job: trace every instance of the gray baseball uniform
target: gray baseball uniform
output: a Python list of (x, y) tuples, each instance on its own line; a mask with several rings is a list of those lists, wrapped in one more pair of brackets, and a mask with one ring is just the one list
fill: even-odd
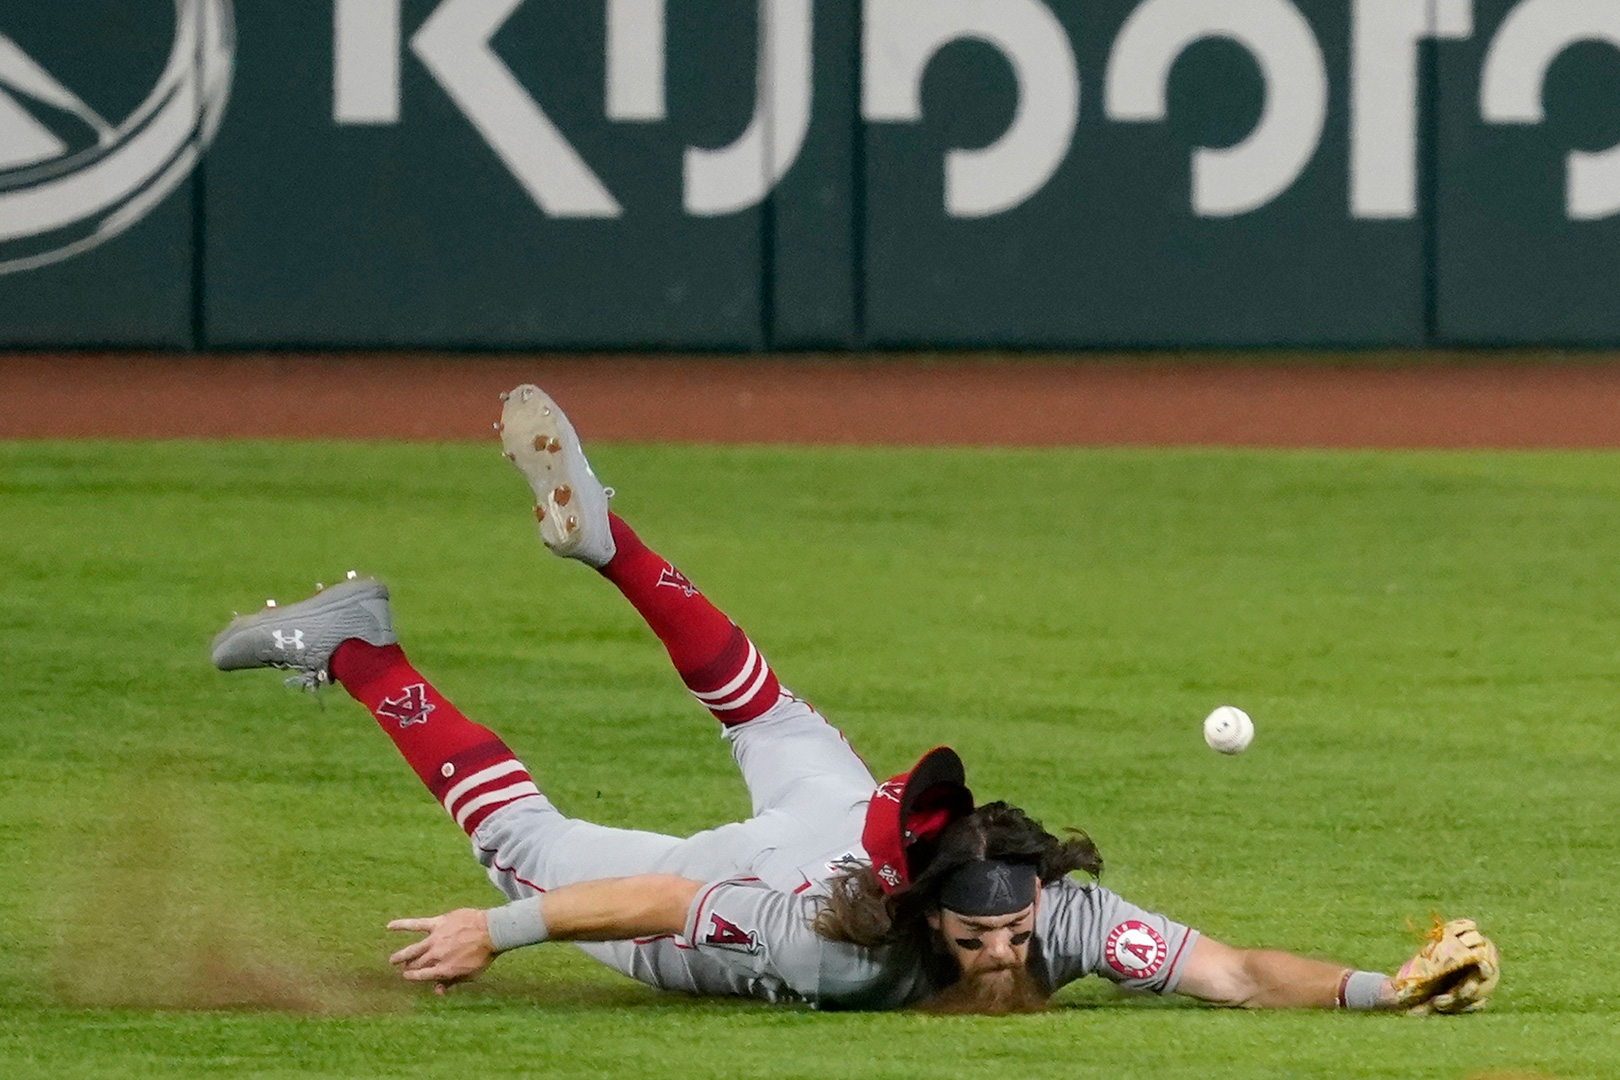
[[(820, 938), (809, 926), (828, 880), (843, 861), (867, 859), (860, 842), (867, 804), (877, 783), (840, 733), (807, 704), (784, 691), (769, 712), (724, 731), (751, 796), (753, 817), (686, 837), (611, 828), (565, 817), (543, 795), (523, 798), (490, 815), (472, 834), (473, 850), (498, 889), (513, 900), (576, 882), (648, 874), (670, 874), (709, 883), (694, 899), (683, 935), (579, 945), (589, 955), (637, 980), (665, 989), (805, 1002), (834, 1008), (893, 1008), (920, 1000), (933, 991), (919, 960), (892, 949), (868, 949)], [(1053, 989), (1093, 972), (1135, 989), (1173, 991), (1196, 931), (1135, 907), (1101, 887), (1064, 881), (1043, 889), (1031, 962), (1032, 974)]]

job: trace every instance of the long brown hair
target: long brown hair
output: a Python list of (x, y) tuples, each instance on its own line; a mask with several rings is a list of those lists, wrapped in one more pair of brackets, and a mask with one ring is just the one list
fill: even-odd
[(999, 801), (985, 804), (948, 826), (939, 836), (931, 860), (904, 892), (894, 896), (885, 895), (869, 865), (850, 866), (830, 879), (830, 890), (812, 924), (816, 932), (827, 939), (864, 946), (909, 945), (929, 956), (933, 933), (927, 922), (927, 914), (938, 907), (937, 898), (945, 879), (961, 865), (984, 858), (1035, 866), (1042, 885), (1051, 885), (1072, 871), (1081, 870), (1094, 877), (1100, 875), (1104, 863), (1095, 845), (1083, 831), (1069, 828), (1065, 839), (1059, 839), (1020, 809)]

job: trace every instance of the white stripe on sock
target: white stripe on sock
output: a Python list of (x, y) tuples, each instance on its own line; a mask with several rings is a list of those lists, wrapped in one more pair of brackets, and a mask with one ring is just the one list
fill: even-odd
[(726, 684), (717, 690), (704, 692), (692, 690), (693, 696), (706, 703), (710, 701), (722, 700), (744, 684), (753, 673), (756, 661), (763, 662), (752, 640), (748, 641), (749, 651), (739, 673)]
[(748, 704), (751, 700), (761, 689), (770, 675), (770, 670), (767, 665), (761, 664), (757, 678), (747, 690), (735, 700), (728, 703), (706, 703), (711, 712), (717, 712), (733, 710)]
[(514, 772), (527, 772), (522, 763), (515, 758), (511, 758), (479, 771), (459, 782), (448, 791), (441, 801), (449, 814), (455, 814), (455, 801), (471, 790), (498, 777)]
[(526, 780), (519, 783), (483, 794), (466, 802), (455, 815), (455, 820), (458, 826), (465, 827), (465, 820), (479, 809), (494, 803), (509, 801), (518, 797), (541, 794), (531, 781)]

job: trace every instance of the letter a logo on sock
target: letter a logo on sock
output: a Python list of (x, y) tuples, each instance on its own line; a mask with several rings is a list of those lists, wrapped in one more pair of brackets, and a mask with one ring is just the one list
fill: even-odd
[(698, 591), (684, 574), (673, 566), (670, 565), (660, 571), (660, 575), (655, 587), (662, 586), (679, 589), (688, 597), (695, 595)]
[(403, 729), (414, 724), (426, 723), (429, 715), (436, 707), (425, 699), (425, 683), (417, 683), (404, 688), (399, 695), (386, 697), (379, 703), (375, 710), (378, 715), (397, 720), (399, 728)]

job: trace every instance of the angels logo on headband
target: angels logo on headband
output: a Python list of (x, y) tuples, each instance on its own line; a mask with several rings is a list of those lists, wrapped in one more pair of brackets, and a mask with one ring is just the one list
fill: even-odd
[(234, 23), (230, 0), (175, 0), (175, 36), (166, 66), (146, 98), (120, 123), (107, 120), (49, 70), (49, 59), (32, 55), (9, 36), (0, 14), (0, 275), (29, 270), (78, 255), (123, 232), (153, 210), (188, 176), (216, 133), (227, 101), (234, 67)]

